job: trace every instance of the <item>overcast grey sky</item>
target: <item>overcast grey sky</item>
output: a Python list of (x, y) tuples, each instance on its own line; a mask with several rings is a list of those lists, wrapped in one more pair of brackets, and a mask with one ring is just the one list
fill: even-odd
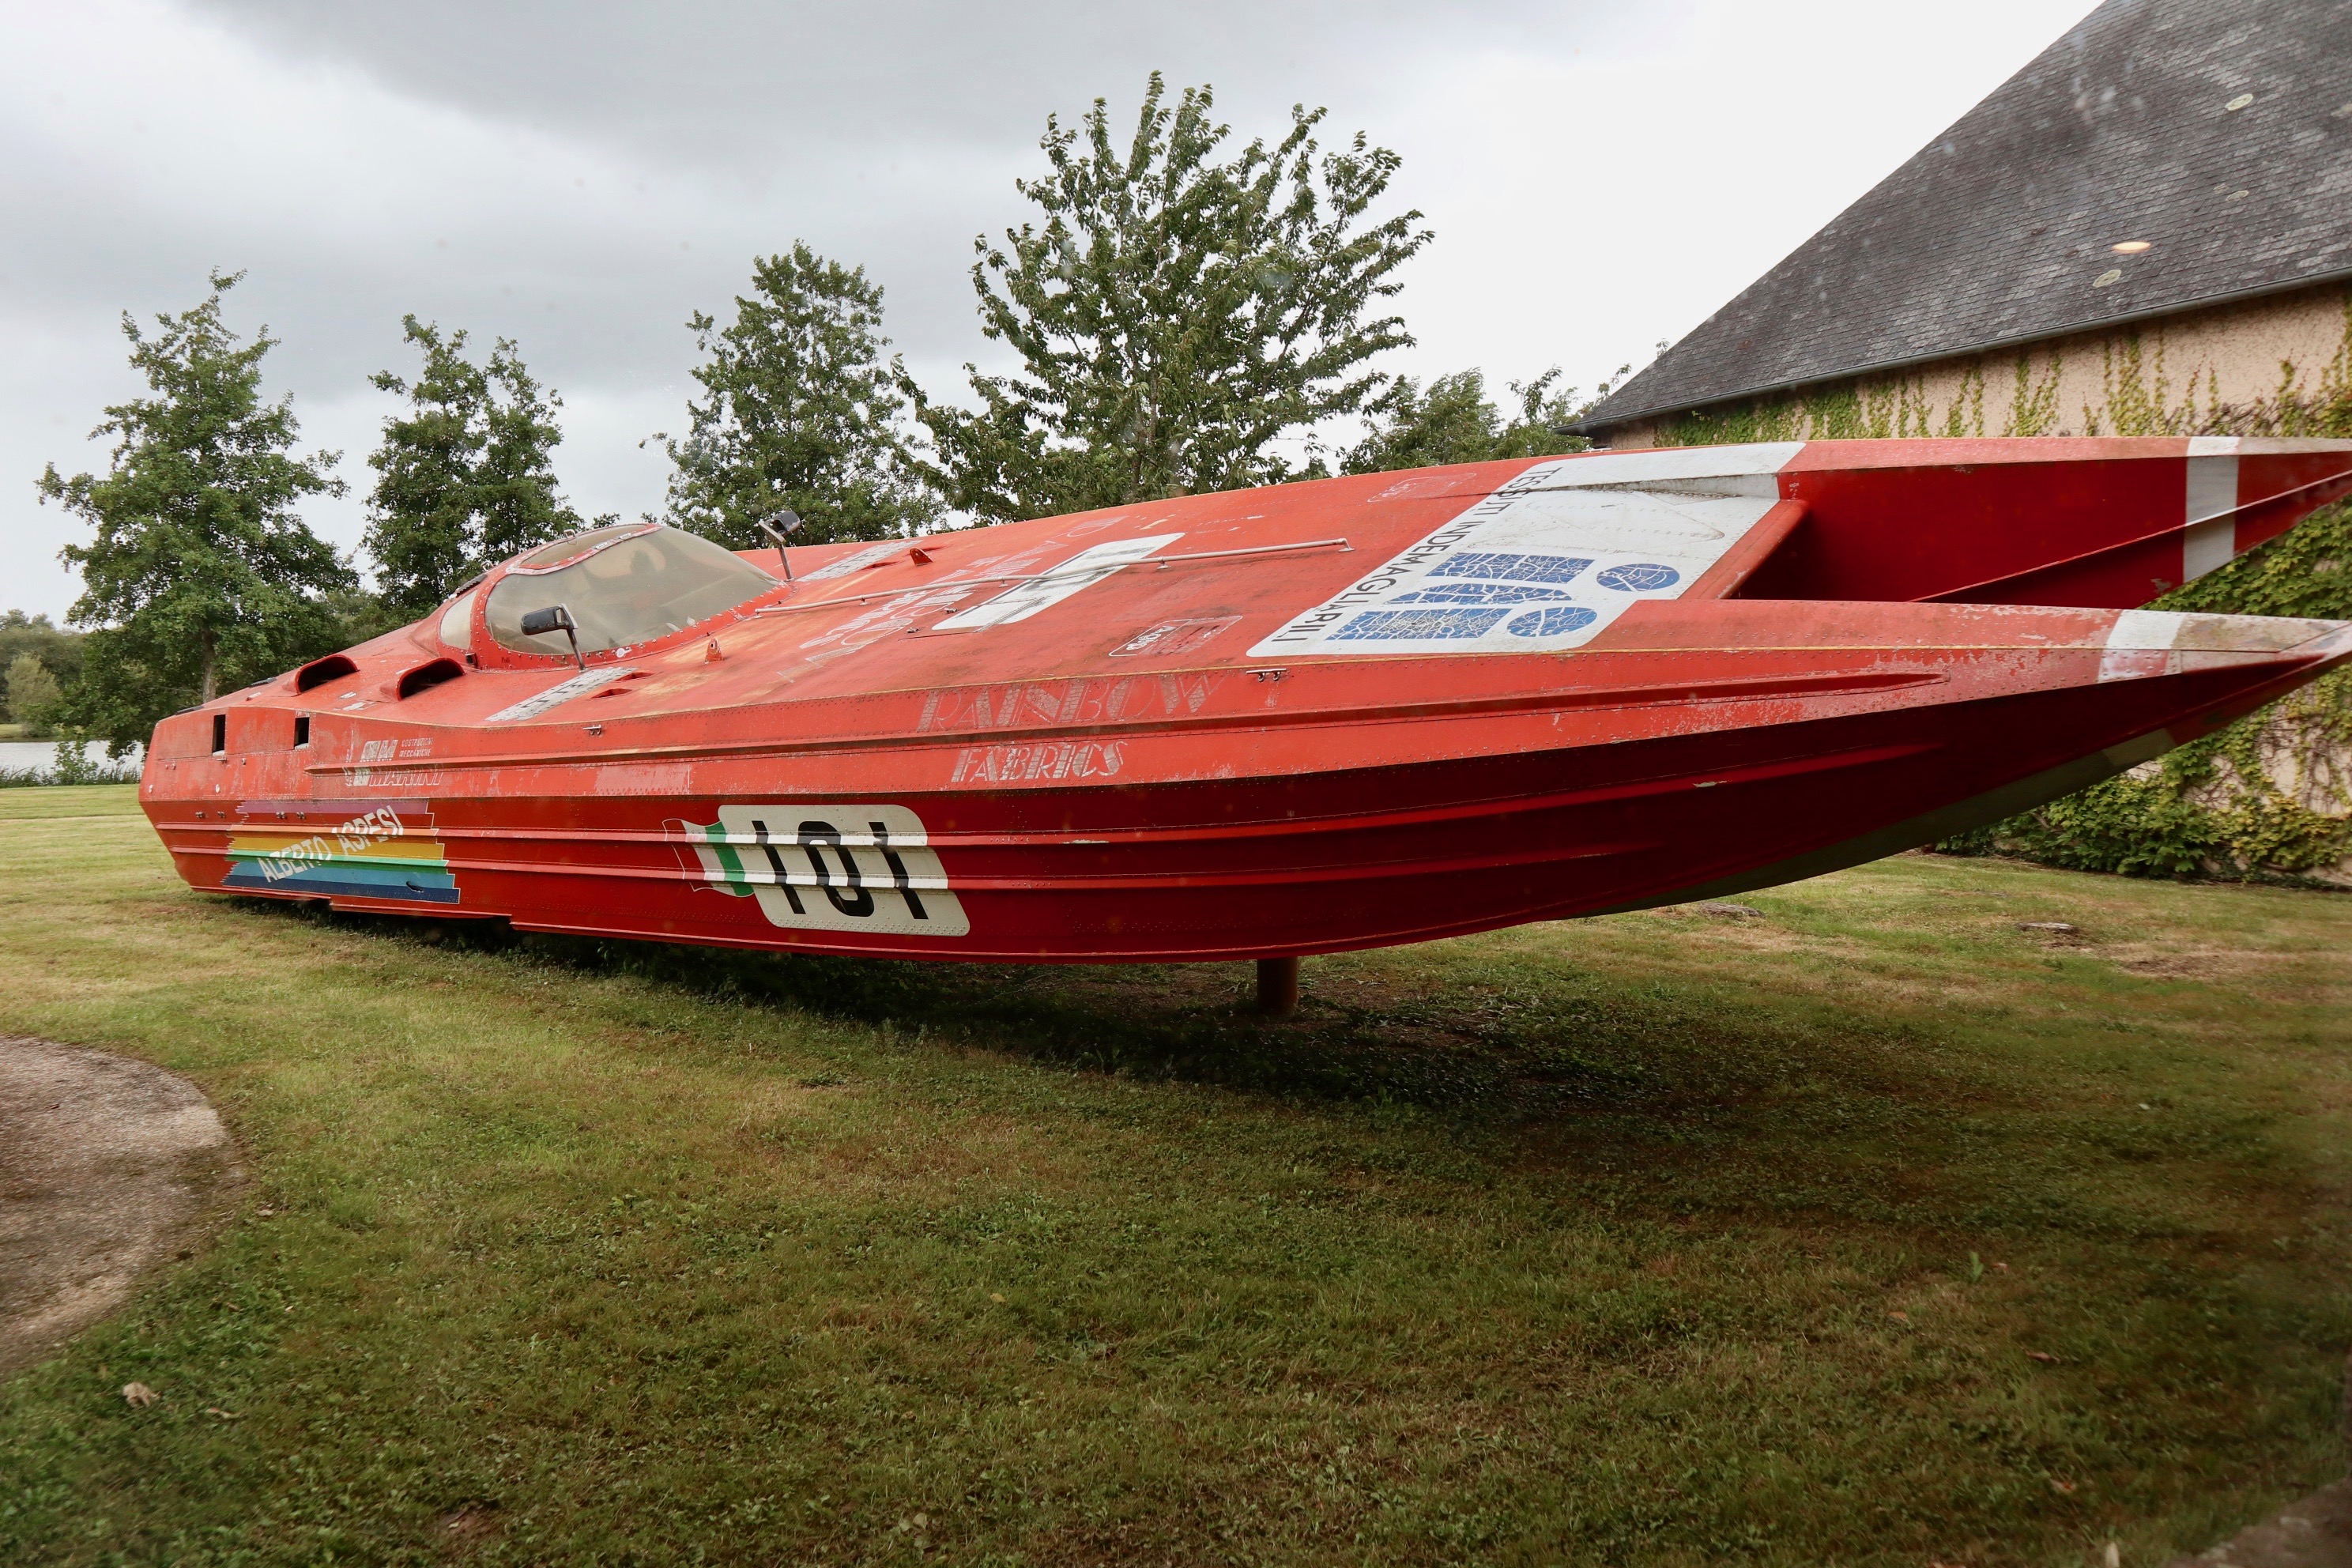
[(1177, 85), (1212, 82), (1238, 138), (1280, 132), (1292, 102), (1328, 106), (1330, 142), (1360, 128), (1404, 157), (1392, 206), (1422, 208), (1438, 239), (1410, 268), (1400, 307), (1420, 341), (1394, 366), (1418, 375), (1480, 365), (1499, 384), (1559, 364), (1581, 386), (1694, 326), (2088, 11), (2089, 0), (1979, 0), (1962, 7), (1900, 0), (1560, 0), (1285, 1), (806, 4), (747, 0), (407, 0), (399, 5), (325, 0), (0, 0), (0, 606), (61, 614), (77, 590), (55, 555), (79, 527), (34, 496), (40, 468), (102, 469), (106, 449), (83, 438), (107, 405), (134, 392), (116, 321), (195, 303), (209, 268), (248, 270), (228, 314), (284, 340), (268, 363), (272, 387), (292, 391), (308, 443), (341, 450), (353, 497), (311, 509), (312, 525), (347, 549), (360, 537), (366, 456), (394, 400), (364, 384), (371, 371), (409, 368), (398, 342), (404, 310), (488, 338), (509, 334), (567, 403), (557, 470), (582, 510), (635, 513), (658, 504), (666, 464), (641, 438), (679, 426), (692, 357), (687, 314), (725, 309), (755, 256), (803, 238), (886, 287), (891, 336), (935, 395), (955, 395), (965, 360), (984, 357), (967, 277), (974, 235), (1021, 221), (1013, 178), (1035, 171), (1045, 115), (1077, 116), (1097, 95), (1129, 117), (1153, 67)]

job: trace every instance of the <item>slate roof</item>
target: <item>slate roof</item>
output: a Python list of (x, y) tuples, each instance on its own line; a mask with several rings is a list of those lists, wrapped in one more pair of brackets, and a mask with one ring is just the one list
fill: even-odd
[[(1601, 405), (1580, 426), (1591, 431), (1632, 419), (2352, 276), (2352, 0), (2108, 0), (1959, 121)], [(2117, 256), (2112, 245), (2148, 240), (2146, 253)]]

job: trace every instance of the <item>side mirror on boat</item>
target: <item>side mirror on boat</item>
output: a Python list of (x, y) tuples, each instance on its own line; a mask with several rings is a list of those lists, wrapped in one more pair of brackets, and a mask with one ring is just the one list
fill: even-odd
[(557, 605), (524, 614), (519, 627), (525, 637), (539, 637), (562, 629), (572, 645), (576, 665), (584, 672), (584, 658), (579, 651), (575, 623), (566, 605)]
[(793, 580), (785, 547), (787, 536), (798, 531), (804, 521), (793, 509), (784, 508), (773, 514), (773, 522), (755, 519), (755, 524), (772, 540), (777, 548), (787, 583)]

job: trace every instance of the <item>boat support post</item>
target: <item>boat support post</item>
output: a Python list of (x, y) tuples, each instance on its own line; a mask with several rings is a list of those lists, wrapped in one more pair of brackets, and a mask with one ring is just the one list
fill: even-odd
[(1277, 1016), (1295, 1013), (1299, 998), (1300, 959), (1293, 956), (1257, 960), (1257, 991), (1256, 1010), (1262, 1014)]

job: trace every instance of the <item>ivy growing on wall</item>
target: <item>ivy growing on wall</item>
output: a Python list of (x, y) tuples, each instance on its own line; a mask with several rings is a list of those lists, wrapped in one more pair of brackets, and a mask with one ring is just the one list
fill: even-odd
[[(2064, 867), (2133, 875), (2343, 882), (2352, 860), (2352, 670), (2326, 677), (2220, 731), (2084, 792), (1937, 847), (1954, 854), (2008, 853)], [(2086, 434), (2352, 437), (2352, 295), (2346, 296), (2344, 336), (2329, 362), (2310, 371), (2284, 362), (2272, 395), (2243, 404), (2224, 403), (2212, 375), (2174, 385), (2161, 342), (2128, 333), (2104, 345), (2100, 405), (2083, 407), (2074, 426)], [(1687, 415), (1660, 433), (1663, 445), (1852, 437), (1984, 436), (1985, 431), (1983, 365), (1971, 368), (1939, 416), (1918, 379), (1897, 376)], [(2153, 609), (2352, 619), (2352, 501), (2320, 510), (2287, 534), (2155, 601)], [(2037, 436), (2061, 429), (2061, 361), (2019, 353), (2011, 368), (2015, 386), (2001, 436)]]
[[(2068, 426), (2061, 402), (2063, 357), (2053, 349), (2039, 356), (2028, 349), (2007, 361), (2012, 385), (2009, 409), (1999, 430), (1988, 428), (1984, 393), (1990, 355), (1965, 369), (1948, 404), (1938, 410), (1922, 375), (1874, 376), (1702, 409), (1680, 416), (1657, 432), (1660, 445), (1685, 446), (1775, 440), (2054, 435)], [(2343, 298), (2344, 332), (2330, 360), (2315, 368), (2284, 361), (2272, 395), (2242, 403), (2223, 402), (2212, 374), (2176, 385), (2168, 366), (2163, 336), (2126, 332), (2101, 344), (2101, 396), (2075, 410), (2074, 431), (2085, 435), (2150, 436), (2186, 435), (2313, 436), (2352, 433), (2352, 292)]]
[[(2352, 752), (2352, 672), (2338, 671), (2213, 734), (2084, 792), (1938, 846), (1949, 853), (2011, 853), (2053, 865), (2136, 875), (2302, 881), (2336, 872), (2352, 855), (2352, 788), (2343, 770)], [(2158, 600), (2154, 608), (2352, 619), (2352, 504), (2340, 502), (2314, 514), (2288, 534)]]

